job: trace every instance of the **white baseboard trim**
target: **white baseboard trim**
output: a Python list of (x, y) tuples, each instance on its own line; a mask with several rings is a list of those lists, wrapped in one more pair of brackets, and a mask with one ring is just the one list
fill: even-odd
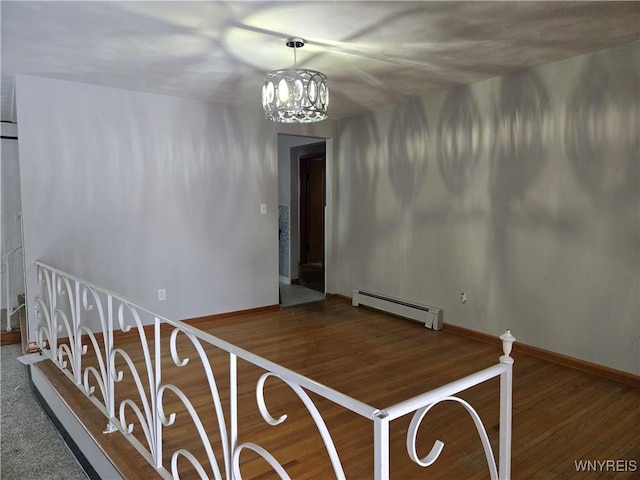
[(291, 279), (287, 277), (281, 276), (279, 276), (279, 282), (282, 283), (289, 285), (291, 284)]

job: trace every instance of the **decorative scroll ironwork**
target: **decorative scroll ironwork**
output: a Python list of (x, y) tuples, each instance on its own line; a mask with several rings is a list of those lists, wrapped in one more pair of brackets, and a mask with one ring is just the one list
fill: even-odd
[[(88, 328), (83, 325), (78, 325), (78, 332), (80, 336), (86, 335), (91, 343), (96, 355), (98, 363), (98, 369), (92, 366), (87, 366), (83, 373), (83, 383), (84, 391), (87, 396), (93, 396), (96, 387), (90, 385), (89, 377), (92, 375), (97, 383), (102, 396), (102, 402), (106, 410), (109, 400), (109, 390), (107, 369), (103, 351), (94, 333)], [(93, 288), (85, 286), (82, 289), (82, 306), (85, 312), (91, 312), (96, 308), (103, 334), (108, 331), (108, 327), (102, 302), (97, 291)], [(82, 345), (82, 355), (87, 354), (87, 344)]]
[(237, 446), (234, 450), (233, 461), (233, 478), (241, 479), (240, 466), (240, 461), (239, 461), (241, 452), (245, 449), (253, 451), (266, 460), (282, 480), (290, 480), (290, 476), (286, 472), (280, 463), (270, 453), (260, 446), (250, 442), (248, 442)]
[[(481, 437), (492, 478), (508, 478), (510, 474), (512, 359), (509, 355), (514, 338), (508, 332), (502, 336), (504, 354), (496, 365), (383, 410), (377, 409), (184, 323), (164, 318), (113, 293), (40, 262), (36, 262), (38, 279), (43, 294), (34, 298), (33, 307), (38, 320), (37, 343), (42, 350), (108, 418), (106, 433), (119, 429), (163, 478), (180, 478), (180, 458), (187, 461), (200, 477), (231, 480), (241, 478), (240, 455), (247, 449), (263, 458), (282, 479), (291, 478), (271, 452), (252, 442), (238, 444), (237, 379), (237, 357), (265, 370), (256, 385), (256, 397), (260, 414), (269, 425), (279, 425), (286, 420), (287, 414), (274, 419), (267, 407), (265, 399), (265, 382), (272, 376), (287, 384), (303, 403), (319, 431), (337, 478), (344, 479), (345, 473), (329, 430), (308, 392), (312, 392), (372, 421), (374, 436), (374, 477), (381, 479), (389, 478), (389, 423), (400, 416), (413, 414), (406, 441), (409, 457), (419, 465), (429, 466), (438, 458), (444, 444), (437, 440), (428, 455), (422, 459), (417, 455), (416, 437), (423, 419), (436, 404), (446, 401), (458, 402), (469, 412)], [(178, 337), (181, 333), (189, 340), (206, 377), (215, 413), (224, 466), (219, 466), (208, 432), (187, 392), (172, 384), (162, 382), (160, 324), (170, 324), (169, 352), (176, 368), (185, 367), (192, 359), (178, 353)], [(476, 411), (455, 394), (499, 375), (500, 379), (500, 464), (497, 470), (487, 433)], [(165, 411), (167, 392), (184, 406), (204, 448), (206, 463), (184, 448), (165, 453), (162, 440), (163, 430), (174, 425), (178, 413)], [(230, 394), (228, 416), (225, 410), (211, 363), (203, 344), (216, 347), (229, 355)], [(138, 367), (130, 354), (114, 341), (114, 320), (123, 334), (136, 328), (143, 365)], [(121, 398), (116, 406), (116, 386), (125, 378), (125, 368), (131, 377), (139, 398)], [(90, 345), (96, 355), (96, 365), (81, 363)], [(93, 332), (91, 319), (102, 332), (102, 340)], [(135, 425), (140, 425), (142, 443), (134, 434)], [(163, 466), (164, 453), (170, 454), (170, 465)]]
[(416, 442), (418, 430), (422, 421), (432, 408), (438, 404), (447, 401), (453, 401), (462, 405), (468, 412), (473, 420), (483, 445), (489, 468), (491, 479), (498, 479), (497, 469), (490, 442), (485, 428), (480, 417), (477, 412), (469, 403), (462, 399), (457, 397), (445, 397), (445, 398), (421, 408), (415, 412), (409, 427), (407, 434), (407, 451), (412, 461), (423, 467), (427, 467), (433, 464), (439, 456), (444, 446), (442, 441), (436, 440), (431, 450), (427, 456), (420, 458), (417, 453)]
[[(141, 404), (142, 402), (142, 410), (134, 400), (128, 398), (120, 401), (119, 412), (120, 430), (133, 442), (132, 434), (135, 424), (126, 422), (126, 411), (128, 407), (134, 412), (143, 432), (147, 447), (145, 454), (149, 455), (155, 467), (162, 467), (162, 446), (161, 427), (158, 418), (160, 411), (158, 405), (158, 398), (160, 385), (160, 360), (159, 325), (157, 318), (154, 327), (154, 354), (152, 358), (146, 333), (137, 307), (126, 300), (119, 300), (117, 315), (118, 323), (122, 332), (127, 333), (135, 326), (140, 340), (140, 347), (143, 353), (143, 359), (147, 377), (148, 394), (135, 364), (128, 353), (120, 348), (113, 348), (110, 354), (112, 373), (115, 382), (121, 382), (124, 377), (124, 372), (116, 369), (116, 358), (120, 357), (125, 361), (134, 382)], [(133, 321), (133, 325), (126, 322), (128, 316)]]
[(300, 386), (277, 375), (269, 372), (262, 375), (257, 383), (256, 392), (256, 397), (260, 413), (265, 421), (270, 425), (275, 426), (283, 423), (286, 419), (288, 415), (282, 415), (278, 419), (274, 419), (269, 412), (264, 397), (264, 386), (267, 378), (272, 377), (278, 378), (290, 387), (302, 401), (310, 414), (320, 433), (330, 458), (337, 479), (345, 479), (344, 472), (336, 449), (328, 429), (317, 408), (307, 393)]
[[(188, 332), (176, 328), (171, 332), (170, 343), (170, 350), (172, 359), (175, 365), (180, 368), (186, 366), (189, 362), (189, 358), (180, 358), (177, 349), (177, 336), (181, 331), (190, 340), (197, 353), (205, 372), (211, 395), (217, 419), (221, 440), (226, 473), (230, 471), (230, 448), (223, 408), (214, 373), (207, 355), (198, 338)], [(182, 390), (172, 385), (161, 385), (158, 395), (158, 404), (161, 418), (164, 426), (169, 426), (174, 423), (176, 415), (173, 413), (168, 417), (163, 413), (162, 400), (165, 390), (170, 390), (180, 399), (190, 415), (205, 449), (206, 455), (212, 469), (213, 477), (217, 479), (221, 477), (221, 472), (208, 438), (207, 433), (194, 407)], [(179, 456), (184, 456), (192, 465), (201, 476), (201, 478), (209, 478), (200, 462), (187, 450), (181, 449), (173, 453), (171, 467), (172, 475), (177, 478), (177, 462)]]

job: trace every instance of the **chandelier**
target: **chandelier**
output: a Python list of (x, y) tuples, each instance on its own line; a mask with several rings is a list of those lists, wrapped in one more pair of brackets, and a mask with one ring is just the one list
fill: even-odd
[(320, 121), (326, 119), (329, 100), (329, 93), (327, 85), (327, 77), (323, 73), (313, 70), (297, 68), (297, 48), (303, 47), (305, 42), (302, 38), (287, 38), (286, 45), (294, 50), (294, 68), (271, 71), (266, 73), (262, 90), (262, 101), (265, 117), (270, 120), (283, 123), (307, 123)]

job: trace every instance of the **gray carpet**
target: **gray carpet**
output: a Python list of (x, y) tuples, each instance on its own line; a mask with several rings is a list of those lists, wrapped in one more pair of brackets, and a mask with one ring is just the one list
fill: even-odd
[(6, 480), (86, 480), (87, 477), (62, 438), (31, 392), (28, 374), (28, 367), (16, 360), (21, 354), (21, 346), (17, 344), (0, 347), (0, 478)]

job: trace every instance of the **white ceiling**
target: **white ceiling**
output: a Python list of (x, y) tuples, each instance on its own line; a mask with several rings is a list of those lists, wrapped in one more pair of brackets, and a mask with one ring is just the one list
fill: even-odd
[(640, 39), (640, 2), (515, 2), (335, 1), (313, 2), (291, 1), (209, 1), (205, 2), (91, 1), (1, 1), (2, 120), (16, 121), (13, 100), (13, 79), (16, 72), (230, 104), (259, 104), (264, 71), (293, 66), (293, 51), (283, 45), (287, 36), (301, 36), (309, 42), (298, 54), (298, 65), (322, 71), (328, 75), (331, 97), (330, 118), (342, 118), (375, 108), (534, 66), (602, 49)]

